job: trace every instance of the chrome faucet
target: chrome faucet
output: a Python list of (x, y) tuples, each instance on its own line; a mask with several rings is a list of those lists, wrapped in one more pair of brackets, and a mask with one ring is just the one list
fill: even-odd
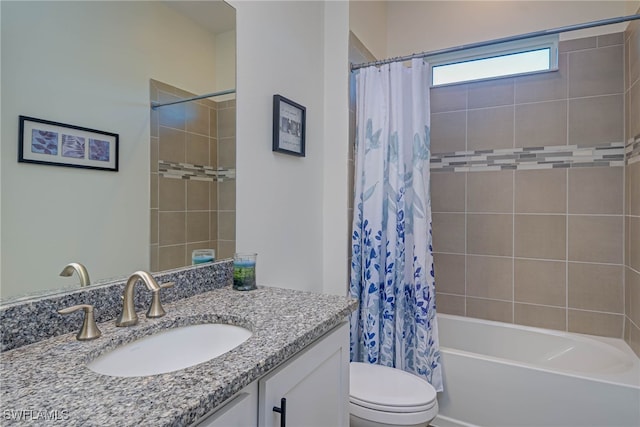
[(134, 287), (138, 280), (140, 280), (146, 285), (147, 289), (153, 292), (158, 292), (160, 287), (152, 276), (147, 271), (135, 271), (128, 279), (123, 292), (123, 308), (122, 312), (116, 321), (116, 326), (120, 327), (125, 326), (131, 326), (137, 324), (138, 318), (134, 306)]
[(80, 287), (85, 287), (90, 285), (90, 280), (88, 272), (84, 265), (77, 263), (73, 262), (66, 265), (60, 274), (60, 276), (65, 277), (71, 277), (75, 270), (79, 278), (80, 282)]

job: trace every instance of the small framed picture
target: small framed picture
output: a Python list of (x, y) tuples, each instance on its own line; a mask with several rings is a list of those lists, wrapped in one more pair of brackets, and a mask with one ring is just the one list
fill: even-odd
[(305, 157), (305, 130), (306, 108), (294, 102), (279, 95), (274, 95), (273, 102), (273, 151), (279, 152), (302, 157)]
[(19, 134), (18, 161), (28, 163), (112, 171), (118, 171), (118, 153), (119, 135), (92, 129), (24, 116), (19, 116)]

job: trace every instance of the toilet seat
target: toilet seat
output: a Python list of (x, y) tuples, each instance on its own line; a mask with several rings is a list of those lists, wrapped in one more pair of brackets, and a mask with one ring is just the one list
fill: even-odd
[(365, 363), (353, 362), (350, 365), (350, 410), (353, 415), (372, 421), (389, 424), (408, 425), (431, 421), (437, 414), (438, 409), (435, 389), (425, 380), (407, 372), (397, 369), (384, 366)]

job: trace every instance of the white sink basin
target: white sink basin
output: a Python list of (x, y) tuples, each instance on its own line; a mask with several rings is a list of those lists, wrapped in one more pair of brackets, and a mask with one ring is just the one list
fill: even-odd
[(175, 371), (199, 364), (212, 359), (225, 353), (240, 345), (252, 335), (251, 331), (239, 326), (224, 324), (200, 324), (166, 330), (140, 339), (117, 348), (95, 359), (87, 365), (92, 371), (106, 375), (118, 377), (137, 377), (161, 374)]

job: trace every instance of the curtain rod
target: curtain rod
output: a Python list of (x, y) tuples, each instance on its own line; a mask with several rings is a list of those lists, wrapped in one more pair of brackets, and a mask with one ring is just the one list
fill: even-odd
[(463, 45), (431, 51), (418, 53), (400, 57), (395, 57), (381, 60), (358, 64), (351, 64), (351, 71), (370, 66), (377, 66), (391, 63), (408, 61), (415, 58), (419, 58), (460, 51), (468, 49), (477, 48), (511, 41), (515, 41), (548, 35), (550, 35), (579, 30), (601, 26), (615, 24), (640, 19), (640, 14), (631, 15), (594, 21), (586, 23), (567, 26), (527, 33), (523, 34)]
[(202, 99), (220, 96), (223, 95), (236, 93), (236, 89), (229, 89), (217, 92), (202, 95), (171, 102), (161, 103), (155, 102), (151, 102), (151, 108), (154, 110), (161, 107), (171, 105)]

